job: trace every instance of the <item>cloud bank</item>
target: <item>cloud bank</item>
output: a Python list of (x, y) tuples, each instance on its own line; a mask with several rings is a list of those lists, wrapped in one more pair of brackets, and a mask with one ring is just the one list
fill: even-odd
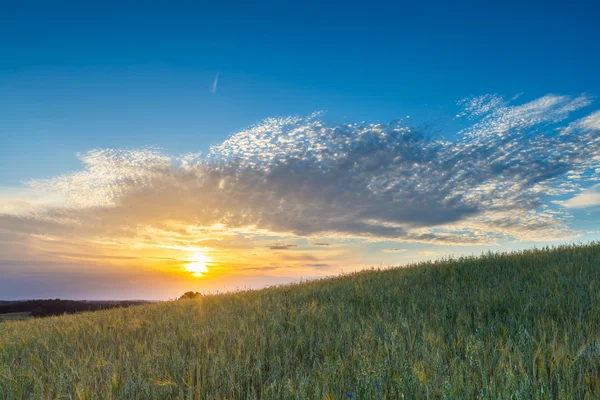
[[(52, 202), (42, 205), (38, 197), (2, 200), (0, 217), (1, 235), (94, 238), (134, 237), (163, 230), (173, 236), (183, 229), (212, 232), (291, 237), (385, 240), (450, 244), (494, 243), (501, 240), (526, 241), (554, 240), (578, 235), (569, 227), (569, 209), (550, 201), (579, 193), (598, 179), (600, 168), (600, 111), (573, 119), (571, 115), (591, 104), (591, 97), (548, 95), (519, 105), (494, 94), (461, 101), (458, 117), (470, 125), (452, 136), (436, 137), (398, 121), (382, 124), (325, 124), (317, 114), (306, 117), (271, 118), (235, 134), (203, 156), (199, 154), (171, 156), (154, 149), (127, 150), (97, 149), (80, 155), (82, 170), (48, 179), (28, 182), (30, 192), (47, 193)], [(589, 205), (596, 192), (584, 193), (566, 203), (567, 207)]]

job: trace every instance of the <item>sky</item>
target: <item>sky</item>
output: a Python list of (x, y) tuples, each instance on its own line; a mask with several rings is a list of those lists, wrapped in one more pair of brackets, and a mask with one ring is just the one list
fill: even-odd
[(48, 298), (99, 299), (169, 299), (189, 290), (212, 292), (254, 288), (445, 257), (598, 240), (600, 221), (600, 68), (598, 2), (526, 3), (447, 2), (338, 4), (321, 2), (229, 4), (134, 2), (23, 2), (3, 5), (0, 17), (0, 299)]

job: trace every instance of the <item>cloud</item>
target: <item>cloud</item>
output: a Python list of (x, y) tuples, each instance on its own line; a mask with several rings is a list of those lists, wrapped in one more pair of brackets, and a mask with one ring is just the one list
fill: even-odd
[(579, 194), (564, 202), (564, 206), (570, 208), (584, 208), (589, 207), (600, 206), (600, 184), (595, 185)]
[(438, 256), (444, 254), (443, 252), (433, 251), (420, 251), (419, 250), (418, 255), (422, 256), (433, 257)]
[(320, 259), (311, 254), (305, 253), (297, 253), (299, 254), (291, 255), (285, 255), (285, 256), (281, 258), (286, 261), (321, 261)]
[(600, 111), (597, 111), (584, 118), (580, 121), (580, 126), (585, 129), (592, 130), (600, 130)]
[(5, 214), (19, 215), (21, 214), (25, 215), (30, 213), (35, 210), (42, 210), (49, 206), (56, 206), (60, 204), (62, 199), (57, 195), (40, 190), (36, 190), (30, 187), (20, 188), (16, 188), (0, 187), (0, 215)]
[(263, 271), (261, 272), (276, 270), (281, 268), (283, 267), (277, 266), (261, 266), (259, 267), (245, 267), (241, 268), (241, 270), (254, 271)]
[(289, 250), (293, 249), (297, 247), (297, 245), (291, 244), (277, 244), (275, 245), (267, 246), (268, 249), (273, 250)]
[(217, 72), (217, 73), (211, 87), (211, 94), (216, 94), (218, 84), (219, 76), (219, 72)]
[(407, 250), (408, 249), (398, 248), (393, 248), (389, 249), (385, 249), (381, 250), (382, 252), (387, 253), (395, 253), (406, 252)]
[(470, 119), (490, 113), (504, 104), (505, 104), (504, 100), (501, 96), (491, 94), (468, 98), (459, 101), (458, 104), (464, 108), (461, 113), (457, 114), (457, 117), (461, 117), (466, 116)]
[[(0, 233), (15, 235), (42, 234), (67, 240), (142, 239), (151, 232), (170, 238), (181, 237), (183, 228), (193, 226), (196, 238), (200, 233), (215, 235), (272, 235), (286, 237), (379, 240), (465, 245), (520, 240), (554, 240), (578, 235), (570, 229), (568, 208), (551, 207), (550, 197), (559, 198), (575, 191), (600, 167), (600, 143), (595, 126), (598, 112), (571, 123), (565, 122), (572, 112), (587, 106), (592, 102), (585, 94), (577, 97), (549, 95), (518, 105), (494, 95), (465, 100), (461, 114), (471, 125), (452, 136), (438, 137), (395, 121), (388, 124), (327, 124), (316, 114), (307, 117), (271, 118), (237, 133), (211, 149), (208, 155), (193, 154), (171, 156), (151, 148), (135, 150), (97, 149), (78, 155), (84, 167), (79, 171), (28, 183), (31, 191), (50, 194), (56, 200), (51, 204), (27, 204), (14, 208), (15, 198), (0, 198)], [(271, 250), (290, 250), (292, 245), (273, 245)]]
[(322, 268), (326, 268), (330, 266), (329, 264), (323, 263), (314, 263), (310, 264), (306, 264), (307, 267), (318, 268), (316, 269)]

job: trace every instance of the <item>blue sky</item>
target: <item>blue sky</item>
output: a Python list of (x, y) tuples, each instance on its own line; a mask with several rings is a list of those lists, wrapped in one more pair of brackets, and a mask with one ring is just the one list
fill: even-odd
[[(311, 2), (239, 4), (104, 2), (98, 3), (60, 2), (15, 2), (4, 6), (0, 21), (0, 203), (0, 267), (11, 276), (0, 289), (14, 297), (54, 296), (88, 298), (163, 298), (191, 288), (189, 276), (178, 272), (194, 258), (211, 259), (205, 279), (194, 279), (193, 288), (209, 290), (285, 282), (301, 277), (318, 277), (378, 264), (388, 265), (444, 256), (598, 238), (600, 195), (600, 146), (597, 142), (600, 57), (597, 50), (599, 4), (591, 1), (550, 4), (540, 2), (387, 4), (371, 2), (360, 5)], [(97, 284), (74, 291), (73, 285), (92, 276)], [(146, 283), (133, 294), (128, 291), (129, 280)], [(166, 280), (172, 283), (170, 291), (155, 292)]]
[[(520, 3), (484, 4), (477, 2), (451, 5), (444, 2), (399, 4), (371, 3), (353, 6), (312, 2), (284, 5), (277, 3), (237, 4), (198, 3), (169, 6), (132, 2), (104, 2), (95, 6), (79, 2), (15, 2), (4, 6), (0, 34), (0, 133), (4, 139), (0, 157), (9, 168), (1, 168), (0, 185), (13, 185), (27, 179), (63, 172), (77, 167), (74, 153), (100, 147), (136, 147), (155, 144), (171, 152), (198, 151), (222, 140), (228, 135), (269, 116), (305, 115), (316, 110), (327, 110), (327, 118), (384, 122), (407, 115), (426, 123), (451, 124), (452, 107), (459, 98), (496, 92), (511, 96), (521, 92), (530, 97), (550, 93), (595, 95), (600, 91), (600, 57), (595, 50), (599, 34), (597, 2), (583, 3)], [(217, 72), (221, 73), (217, 92), (213, 97), (209, 89)]]

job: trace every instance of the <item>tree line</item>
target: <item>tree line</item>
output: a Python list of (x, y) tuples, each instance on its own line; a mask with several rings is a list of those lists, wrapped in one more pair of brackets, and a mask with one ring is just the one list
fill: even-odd
[(125, 307), (147, 303), (146, 301), (109, 301), (105, 302), (97, 301), (92, 302), (88, 301), (62, 300), (60, 299), (45, 299), (41, 300), (34, 300), (18, 301), (0, 304), (0, 314), (29, 312), (32, 317), (41, 317), (75, 313), (82, 312), (103, 310), (112, 308)]

